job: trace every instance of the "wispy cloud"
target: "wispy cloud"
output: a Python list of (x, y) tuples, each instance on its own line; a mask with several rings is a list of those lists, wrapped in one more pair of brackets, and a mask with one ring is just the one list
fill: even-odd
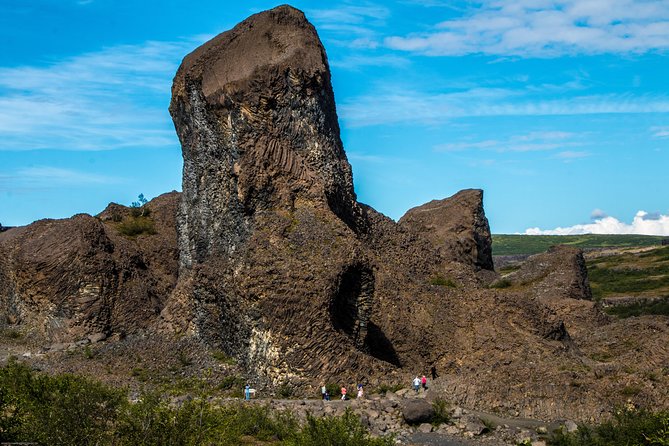
[(167, 111), (171, 79), (182, 57), (200, 42), (192, 39), (181, 42), (149, 42), (139, 45), (124, 45), (107, 48), (98, 52), (88, 53), (44, 66), (0, 67), (0, 150), (27, 150), (47, 148), (70, 150), (107, 150), (125, 147), (164, 147), (174, 145), (176, 140)]
[(669, 126), (667, 127), (653, 127), (649, 130), (654, 138), (662, 139), (669, 138)]
[[(502, 153), (507, 152), (525, 152), (548, 151), (570, 147), (580, 146), (582, 143), (575, 140), (578, 135), (569, 132), (551, 131), (544, 131), (540, 132), (532, 132), (520, 135), (515, 135), (503, 140), (495, 139), (490, 139), (479, 141), (462, 141), (453, 143), (441, 144), (435, 147), (434, 150), (440, 152), (452, 152), (478, 150), (491, 151)], [(569, 153), (574, 154), (581, 152), (574, 152), (564, 151), (555, 156), (559, 158), (567, 158)]]
[(5, 173), (0, 173), (0, 190), (9, 190), (14, 192), (24, 190), (47, 189), (52, 189), (56, 187), (88, 186), (117, 184), (121, 184), (127, 182), (126, 178), (98, 174), (48, 166), (35, 166), (37, 167), (24, 168), (13, 172)]
[(335, 7), (324, 9), (311, 9), (307, 10), (308, 17), (314, 21), (318, 25), (324, 29), (348, 31), (350, 25), (381, 25), (385, 24), (385, 20), (390, 16), (390, 11), (387, 7), (371, 3), (361, 5), (355, 5), (351, 4), (337, 5)]
[(410, 64), (410, 61), (404, 58), (394, 55), (374, 55), (350, 54), (350, 55), (335, 59), (330, 62), (330, 66), (351, 70), (359, 70), (368, 67), (394, 67), (396, 68), (405, 67)]
[(387, 24), (387, 20), (391, 14), (390, 9), (382, 5), (369, 2), (355, 3), (345, 2), (326, 8), (306, 10), (306, 15), (312, 20), (319, 31), (326, 39), (328, 44), (348, 48), (348, 53), (330, 60), (331, 66), (345, 69), (356, 70), (371, 66), (406, 66), (409, 60), (396, 54), (386, 54), (392, 52), (382, 47), (383, 39), (382, 30)]
[(634, 234), (657, 235), (664, 236), (669, 235), (669, 216), (658, 213), (651, 213), (642, 210), (638, 211), (630, 224), (628, 224), (610, 216), (603, 216), (597, 219), (592, 223), (584, 224), (580, 224), (568, 227), (559, 227), (554, 229), (544, 230), (537, 228), (532, 228), (526, 229), (525, 234), (530, 235), (571, 235), (591, 233), (592, 234)]
[(583, 151), (563, 151), (556, 154), (555, 158), (566, 161), (567, 162), (578, 159), (585, 158), (591, 155), (589, 152)]
[(476, 54), (530, 57), (549, 57), (578, 54), (635, 53), (669, 49), (669, 3), (663, 0), (548, 0), (539, 2), (532, 0), (486, 0), (469, 4), (469, 9), (461, 17), (437, 23), (430, 32), (388, 37), (384, 41), (389, 48), (434, 56)]
[[(636, 96), (625, 94), (582, 95), (557, 99), (545, 99), (527, 95), (525, 90), (519, 90), (495, 88), (474, 88), (453, 92), (432, 94), (428, 92), (410, 90), (400, 87), (393, 87), (345, 101), (339, 108), (342, 118), (350, 126), (364, 126), (384, 124), (403, 123), (438, 124), (450, 119), (468, 117), (513, 116), (538, 116), (641, 113), (669, 113), (669, 96)], [(394, 90), (398, 93), (386, 93)]]

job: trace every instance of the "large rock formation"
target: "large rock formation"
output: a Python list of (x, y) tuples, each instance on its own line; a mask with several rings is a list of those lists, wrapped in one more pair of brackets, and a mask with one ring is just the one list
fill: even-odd
[(186, 57), (174, 78), (171, 111), (184, 153), (183, 194), (178, 224), (182, 282), (164, 316), (171, 321), (191, 320), (187, 327), (237, 357), (264, 376), (277, 380), (289, 379), (288, 369), (310, 375), (329, 369), (334, 373), (370, 365), (368, 331), (375, 284), (372, 266), (355, 234), (364, 226), (353, 190), (351, 168), (342, 149), (326, 54), (315, 30), (300, 11), (285, 5), (249, 18), (231, 30), (219, 35)]

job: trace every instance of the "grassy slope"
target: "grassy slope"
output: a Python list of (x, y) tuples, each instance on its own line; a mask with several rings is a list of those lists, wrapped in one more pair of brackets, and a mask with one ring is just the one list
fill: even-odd
[(518, 235), (496, 234), (492, 236), (493, 244), (493, 255), (502, 255), (534, 254), (546, 251), (551, 246), (561, 244), (570, 245), (582, 248), (623, 247), (635, 247), (660, 245), (662, 240), (667, 237), (656, 236), (634, 235), (598, 235), (592, 234), (568, 236), (536, 235)]
[[(669, 315), (669, 246), (663, 247), (658, 246), (665, 237), (630, 235), (587, 235), (565, 236), (493, 235), (493, 254), (498, 255), (532, 254), (544, 251), (554, 244), (565, 244), (585, 248), (622, 248), (616, 253), (602, 253), (594, 252), (586, 257), (589, 279), (594, 298), (598, 300), (604, 298), (620, 296), (633, 297), (664, 297), (664, 299), (646, 302), (641, 301), (628, 305), (620, 305), (608, 308), (606, 311), (621, 317), (637, 316), (643, 314), (660, 314)], [(646, 247), (656, 245), (655, 249), (638, 252), (631, 248)]]
[(614, 255), (591, 258), (587, 260), (588, 274), (594, 296), (596, 299), (613, 296), (643, 296), (654, 297), (669, 296), (669, 247), (664, 247), (642, 252), (624, 252)]

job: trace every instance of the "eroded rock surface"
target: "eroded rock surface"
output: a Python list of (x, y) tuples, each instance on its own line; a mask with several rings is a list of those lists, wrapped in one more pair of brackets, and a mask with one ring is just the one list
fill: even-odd
[(479, 268), (490, 270), (494, 270), (492, 255), (492, 241), (489, 225), (483, 209), (483, 191), (478, 189), (467, 189), (459, 192), (453, 196), (442, 200), (434, 200), (422, 205), (411, 209), (400, 219), (399, 223), (416, 231), (432, 242), (444, 257), (450, 260), (475, 265)]
[[(84, 214), (61, 220), (41, 220), (27, 226), (15, 228), (0, 234), (0, 316), (4, 323), (27, 325), (36, 331), (36, 335), (50, 342), (73, 341), (98, 333), (120, 333), (148, 327), (160, 312), (177, 279), (177, 259), (175, 219), (179, 193), (170, 193), (156, 198), (146, 206), (152, 210), (156, 234), (128, 238), (118, 233), (118, 223), (131, 212), (127, 207), (113, 204), (97, 218)], [(112, 219), (111, 214), (119, 216)]]

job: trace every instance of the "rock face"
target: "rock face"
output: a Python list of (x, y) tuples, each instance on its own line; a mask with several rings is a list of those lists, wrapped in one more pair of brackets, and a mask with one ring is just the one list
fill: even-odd
[(174, 79), (170, 109), (183, 149), (184, 162), (183, 195), (179, 224), (181, 263), (187, 267), (215, 256), (232, 257), (248, 240), (255, 227), (256, 214), (279, 209), (290, 211), (309, 203), (313, 206), (329, 210), (353, 227), (355, 198), (353, 190), (351, 169), (342, 147), (326, 55), (315, 30), (301, 12), (285, 5), (254, 16), (203, 45), (185, 58)]
[(488, 222), (483, 209), (483, 191), (476, 189), (467, 189), (459, 192), (452, 197), (441, 200), (435, 200), (420, 206), (411, 209), (400, 219), (399, 223), (421, 234), (433, 243), (444, 257), (450, 260), (475, 265), (479, 268), (489, 270), (494, 270), (492, 255), (492, 240)]
[(129, 208), (113, 204), (97, 218), (82, 214), (63, 220), (42, 220), (25, 227), (15, 228), (0, 234), (0, 316), (3, 323), (21, 324), (31, 327), (38, 336), (52, 342), (70, 341), (84, 338), (93, 333), (113, 333), (128, 332), (149, 326), (159, 313), (176, 282), (177, 260), (175, 221), (179, 193), (170, 193), (157, 198), (147, 205), (153, 212), (156, 234), (129, 239), (118, 233), (116, 220), (110, 217), (112, 213), (120, 219), (129, 214)]
[(562, 297), (576, 299), (592, 299), (592, 294), (588, 280), (587, 270), (582, 250), (564, 245), (552, 246), (546, 253), (540, 253), (529, 258), (521, 266), (519, 270), (507, 275), (506, 279), (519, 284), (536, 284), (533, 288), (536, 295), (541, 298)]

